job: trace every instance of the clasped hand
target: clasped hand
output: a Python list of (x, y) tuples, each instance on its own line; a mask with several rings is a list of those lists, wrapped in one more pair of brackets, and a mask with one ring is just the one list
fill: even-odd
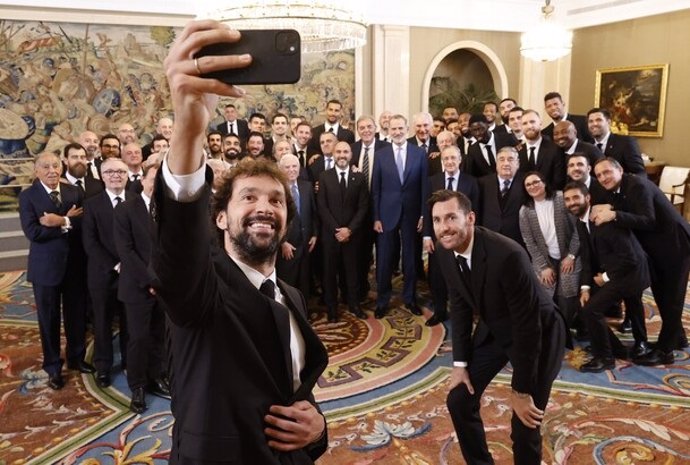
[(313, 404), (305, 400), (296, 402), (290, 406), (272, 405), (268, 414), (263, 418), (268, 425), (263, 432), (269, 437), (268, 446), (276, 450), (286, 452), (301, 449), (315, 442), (324, 434), (326, 427), (325, 420)]

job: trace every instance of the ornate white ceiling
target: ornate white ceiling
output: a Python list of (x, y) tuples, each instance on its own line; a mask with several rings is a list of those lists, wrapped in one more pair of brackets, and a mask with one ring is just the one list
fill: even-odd
[[(408, 0), (344, 0), (348, 3), (363, 5), (366, 20), (371, 24), (384, 24), (505, 31), (523, 31), (539, 18), (543, 0), (427, 0), (423, 2)], [(153, 18), (157, 24), (181, 25), (196, 14), (201, 2), (191, 2), (187, 0), (148, 0), (144, 2), (127, 0), (4, 0), (0, 13), (4, 19), (35, 19), (42, 16), (61, 21), (108, 23), (149, 24)], [(566, 27), (574, 29), (686, 9), (690, 8), (690, 0), (552, 0), (555, 9), (555, 15)]]

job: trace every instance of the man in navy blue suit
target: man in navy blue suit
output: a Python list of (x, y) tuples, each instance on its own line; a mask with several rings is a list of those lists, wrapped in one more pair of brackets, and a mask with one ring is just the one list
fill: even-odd
[(61, 373), (63, 361), (60, 357), (60, 336), (61, 302), (67, 342), (66, 352), (69, 368), (78, 370), (83, 373), (90, 373), (94, 371), (92, 366), (84, 362), (85, 348), (85, 337), (86, 305), (83, 281), (74, 278), (83, 277), (83, 251), (81, 247), (80, 229), (83, 195), (82, 190), (67, 183), (59, 183), (62, 167), (59, 157), (51, 153), (45, 153), (38, 156), (35, 163), (36, 179), (31, 187), (22, 192), (19, 197), (20, 219), (24, 233), (31, 243), (28, 261), (27, 280), (32, 283), (35, 297), (43, 354), (43, 368), (49, 375), (49, 387), (57, 391), (65, 385)]
[(377, 267), (376, 274), (378, 295), (375, 314), (376, 318), (384, 318), (391, 296), (392, 290), (391, 281), (394, 265), (396, 237), (400, 236), (402, 248), (403, 274), (404, 278), (403, 299), (406, 306), (414, 315), (422, 315), (416, 301), (416, 290), (415, 243), (417, 235), (422, 230), (423, 220), (422, 206), (427, 198), (427, 158), (424, 150), (407, 141), (408, 123), (403, 115), (394, 115), (390, 120), (389, 134), (393, 143), (376, 152), (372, 176), (372, 191), (374, 215), (374, 230), (378, 233), (377, 244)]

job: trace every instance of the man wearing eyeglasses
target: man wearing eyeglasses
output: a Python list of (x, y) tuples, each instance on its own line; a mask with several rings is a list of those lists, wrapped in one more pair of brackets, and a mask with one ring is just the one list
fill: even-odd
[(123, 370), (126, 366), (127, 333), (125, 313), (122, 304), (117, 300), (118, 281), (120, 269), (120, 260), (117, 252), (113, 235), (113, 211), (116, 206), (128, 199), (131, 194), (125, 190), (128, 172), (127, 165), (118, 158), (107, 158), (102, 165), (102, 177), (106, 188), (103, 192), (87, 200), (84, 205), (83, 238), (84, 246), (88, 259), (87, 271), (88, 275), (87, 285), (91, 296), (94, 314), (94, 337), (95, 347), (93, 360), (97, 370), (96, 381), (102, 389), (111, 385), (111, 371), (113, 366), (112, 325), (115, 314), (119, 315), (120, 333), (120, 352), (123, 356), (121, 366)]

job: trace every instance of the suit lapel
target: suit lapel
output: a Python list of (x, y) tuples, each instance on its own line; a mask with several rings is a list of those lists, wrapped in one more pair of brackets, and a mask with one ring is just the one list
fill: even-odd
[(483, 308), (483, 293), (486, 280), (487, 266), (487, 256), (483, 239), (483, 234), (480, 229), (475, 228), (474, 242), (471, 259), (472, 293), (474, 297), (475, 310), (477, 311), (481, 308)]

